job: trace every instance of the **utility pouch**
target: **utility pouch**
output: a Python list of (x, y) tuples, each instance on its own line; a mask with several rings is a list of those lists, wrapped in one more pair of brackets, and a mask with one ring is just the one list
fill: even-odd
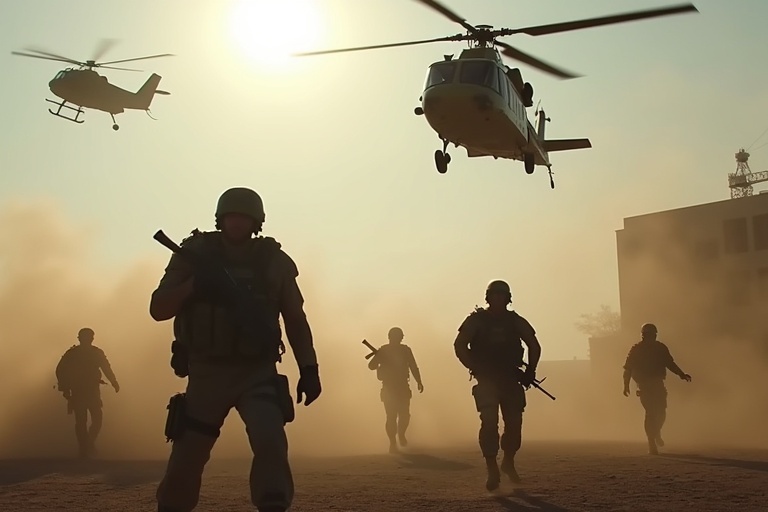
[(186, 406), (186, 393), (178, 393), (171, 397), (167, 408), (168, 412), (165, 429), (166, 442), (172, 442), (179, 439), (183, 433), (185, 428)]
[(276, 394), (279, 407), (283, 415), (284, 421), (286, 424), (292, 422), (295, 418), (295, 411), (292, 397), (290, 392), (289, 381), (286, 375), (278, 374), (275, 379), (276, 387)]

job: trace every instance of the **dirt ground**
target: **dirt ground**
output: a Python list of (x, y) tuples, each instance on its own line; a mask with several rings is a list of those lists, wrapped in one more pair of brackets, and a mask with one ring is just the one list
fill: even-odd
[[(582, 443), (528, 442), (518, 455), (517, 465), (524, 482), (516, 485), (504, 481), (498, 492), (490, 493), (484, 490), (484, 465), (477, 449), (471, 446), (428, 452), (415, 448), (398, 455), (385, 454), (326, 458), (293, 457), (293, 464), (297, 489), (293, 511), (371, 511), (382, 512), (429, 511), (455, 512), (463, 511), (612, 511), (759, 511), (768, 509), (768, 450), (725, 450), (670, 447), (660, 456), (646, 455), (643, 444), (586, 442)], [(154, 492), (166, 461), (121, 461), (99, 460), (84, 462), (57, 459), (0, 460), (0, 511), (51, 511), (148, 512), (156, 510)], [(215, 453), (205, 472), (200, 504), (196, 510), (215, 512), (242, 512), (255, 510), (249, 503), (247, 479), (249, 460), (216, 459)]]

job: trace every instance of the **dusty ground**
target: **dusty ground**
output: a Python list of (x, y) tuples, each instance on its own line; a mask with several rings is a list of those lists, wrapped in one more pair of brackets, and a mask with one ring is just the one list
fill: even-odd
[[(387, 512), (426, 511), (612, 511), (768, 511), (768, 451), (668, 448), (667, 453), (656, 457), (646, 455), (641, 444), (529, 442), (518, 456), (518, 468), (525, 483), (515, 486), (503, 481), (500, 491), (492, 494), (484, 490), (484, 466), (474, 446), (427, 453), (414, 448), (409, 454), (329, 458), (293, 458), (297, 490), (293, 511), (368, 511)], [(156, 510), (153, 498), (156, 484), (164, 468), (164, 461), (96, 461), (38, 460), (0, 460), (0, 511), (51, 511), (148, 512)], [(252, 512), (247, 493), (248, 460), (223, 460), (214, 458), (206, 470), (199, 511)]]

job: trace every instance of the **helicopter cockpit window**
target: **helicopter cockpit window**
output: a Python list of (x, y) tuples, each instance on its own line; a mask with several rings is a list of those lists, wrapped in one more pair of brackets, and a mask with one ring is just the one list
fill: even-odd
[(425, 87), (425, 89), (436, 85), (453, 82), (456, 69), (456, 62), (445, 62), (432, 65), (429, 70)]
[(461, 68), (460, 79), (461, 83), (466, 83), (488, 87), (493, 89), (498, 92), (497, 67), (493, 62), (487, 61), (464, 61)]

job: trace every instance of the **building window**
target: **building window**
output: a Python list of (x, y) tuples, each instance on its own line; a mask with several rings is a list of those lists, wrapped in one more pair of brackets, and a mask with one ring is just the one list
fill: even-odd
[(753, 234), (755, 250), (764, 250), (768, 249), (768, 214), (762, 214), (753, 217)]
[(742, 253), (748, 251), (748, 241), (747, 220), (745, 216), (741, 218), (730, 219), (723, 221), (724, 245), (724, 249), (726, 253)]
[(759, 298), (764, 301), (768, 301), (768, 267), (764, 267), (757, 270), (757, 289)]

